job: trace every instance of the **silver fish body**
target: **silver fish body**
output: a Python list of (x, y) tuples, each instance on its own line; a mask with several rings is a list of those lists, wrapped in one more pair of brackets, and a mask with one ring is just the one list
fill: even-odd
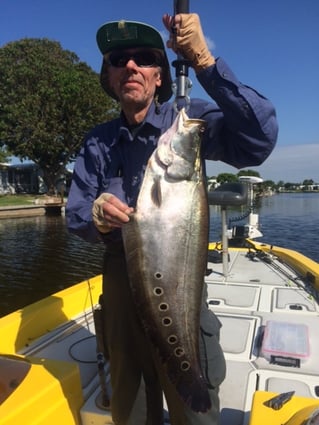
[(134, 300), (143, 326), (146, 333), (157, 350), (163, 363), (165, 371), (181, 397), (192, 410), (198, 412), (206, 412), (211, 406), (207, 385), (202, 373), (199, 357), (199, 320), (205, 272), (206, 273), (209, 220), (206, 186), (203, 177), (200, 155), (201, 134), (204, 128), (204, 121), (188, 118), (184, 110), (181, 110), (172, 126), (160, 137), (157, 148), (149, 160), (137, 202), (136, 210), (129, 221), (122, 229), (128, 272)]

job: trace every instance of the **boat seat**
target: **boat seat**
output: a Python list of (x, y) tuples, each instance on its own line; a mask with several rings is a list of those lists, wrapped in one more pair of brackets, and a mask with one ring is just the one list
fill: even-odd
[(246, 204), (248, 199), (248, 194), (247, 185), (240, 183), (233, 182), (235, 183), (225, 183), (220, 186), (213, 191), (208, 191), (208, 201), (210, 205), (218, 205), (223, 207), (234, 206), (240, 206)]
[(229, 256), (228, 253), (228, 239), (227, 216), (227, 207), (241, 206), (248, 203), (248, 190), (247, 186), (248, 185), (236, 182), (233, 183), (225, 183), (220, 186), (213, 191), (208, 191), (208, 203), (211, 205), (216, 205), (221, 206), (222, 230), (222, 254), (223, 270), (223, 274), (225, 278), (227, 277), (229, 272), (228, 267)]

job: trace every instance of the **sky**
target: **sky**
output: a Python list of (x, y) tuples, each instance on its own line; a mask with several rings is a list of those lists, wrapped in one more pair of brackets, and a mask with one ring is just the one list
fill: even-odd
[[(224, 58), (242, 83), (252, 87), (266, 97), (270, 99), (276, 108), (279, 125), (279, 135), (276, 148), (263, 165), (251, 168), (259, 172), (265, 180), (292, 182), (301, 182), (305, 179), (312, 179), (319, 183), (319, 80), (319, 0), (268, 0), (263, 2), (256, 0), (224, 0), (219, 2), (211, 0), (189, 0), (190, 12), (199, 13), (207, 43), (215, 56)], [(104, 22), (122, 19), (133, 20), (147, 23), (157, 28), (166, 39), (167, 35), (162, 23), (162, 14), (167, 13), (173, 14), (174, 1), (126, 0), (119, 1), (113, 0), (0, 0), (0, 47), (10, 42), (26, 38), (46, 38), (60, 42), (63, 48), (75, 52), (81, 61), (85, 62), (98, 73), (102, 59), (95, 40), (97, 30)], [(208, 161), (207, 173), (210, 177), (223, 172), (237, 173), (238, 170), (222, 163)], [(208, 98), (191, 71), (190, 75), (193, 85), (191, 97)], [(170, 62), (175, 59), (174, 54), (169, 53)]]

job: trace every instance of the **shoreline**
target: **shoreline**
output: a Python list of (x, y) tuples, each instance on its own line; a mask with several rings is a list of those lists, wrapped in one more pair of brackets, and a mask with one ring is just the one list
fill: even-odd
[(57, 204), (49, 204), (33, 205), (6, 206), (0, 207), (0, 220), (2, 219), (15, 218), (30, 217), (48, 215), (61, 215), (64, 210), (65, 204)]

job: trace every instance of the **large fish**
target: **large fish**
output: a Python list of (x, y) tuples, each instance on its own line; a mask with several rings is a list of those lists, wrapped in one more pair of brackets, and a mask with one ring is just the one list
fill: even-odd
[(204, 129), (204, 121), (197, 119), (189, 119), (184, 110), (180, 110), (172, 126), (160, 137), (157, 148), (149, 160), (137, 202), (136, 209), (129, 223), (123, 226), (122, 230), (131, 287), (143, 327), (161, 357), (166, 373), (187, 405), (195, 412), (206, 412), (211, 406), (207, 386), (201, 370), (199, 358), (199, 319), (207, 257), (208, 235), (208, 203), (200, 156), (201, 133)]

